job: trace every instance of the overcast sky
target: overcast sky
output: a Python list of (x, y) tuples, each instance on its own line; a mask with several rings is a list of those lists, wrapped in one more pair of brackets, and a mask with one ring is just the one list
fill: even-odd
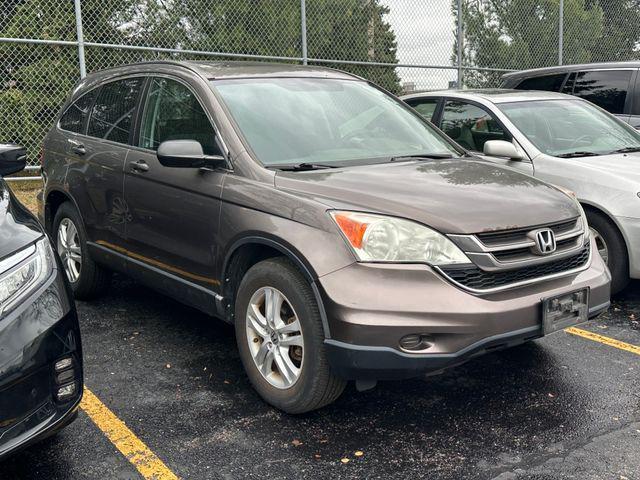
[[(390, 13), (386, 18), (396, 35), (399, 63), (430, 65), (451, 65), (451, 57), (454, 39), (454, 20), (451, 10), (451, 0), (383, 0), (390, 9)], [(449, 80), (456, 79), (456, 71), (433, 70), (410, 68), (399, 68), (398, 70), (403, 82), (411, 81), (416, 82), (418, 89), (446, 88)]]

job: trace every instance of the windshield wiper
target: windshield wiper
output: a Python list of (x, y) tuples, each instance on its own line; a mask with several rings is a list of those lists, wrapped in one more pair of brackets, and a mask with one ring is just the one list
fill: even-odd
[(276, 169), (284, 171), (305, 171), (336, 168), (338, 168), (342, 165), (335, 165), (319, 163), (304, 162), (295, 164), (271, 165), (270, 164), (269, 168)]
[(416, 160), (425, 159), (447, 159), (454, 158), (453, 153), (444, 152), (442, 153), (431, 153), (417, 154), (403, 155), (392, 157), (389, 162), (401, 161), (407, 159), (418, 159)]
[(601, 154), (589, 151), (574, 151), (576, 152), (572, 152), (555, 155), (556, 157), (561, 158), (572, 158), (579, 157), (598, 156), (603, 154)]
[(640, 150), (640, 146), (636, 146), (634, 147), (626, 147), (615, 150), (610, 153), (624, 153), (639, 152)]

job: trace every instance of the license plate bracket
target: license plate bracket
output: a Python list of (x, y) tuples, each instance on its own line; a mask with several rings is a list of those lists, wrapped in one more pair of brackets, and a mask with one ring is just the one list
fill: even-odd
[(542, 306), (543, 310), (542, 321), (542, 326), (543, 334), (546, 335), (568, 327), (573, 326), (588, 320), (589, 288), (584, 288), (556, 296), (543, 299)]

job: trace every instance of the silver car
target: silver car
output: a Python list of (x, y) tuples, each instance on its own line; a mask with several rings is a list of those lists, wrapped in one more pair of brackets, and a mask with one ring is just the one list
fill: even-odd
[(611, 270), (613, 294), (625, 287), (630, 278), (640, 278), (640, 133), (604, 110), (582, 99), (554, 92), (486, 89), (482, 90), (451, 90), (413, 94), (402, 97), (405, 101), (468, 150), (493, 161), (512, 167), (546, 181), (573, 190), (584, 207), (599, 250)]

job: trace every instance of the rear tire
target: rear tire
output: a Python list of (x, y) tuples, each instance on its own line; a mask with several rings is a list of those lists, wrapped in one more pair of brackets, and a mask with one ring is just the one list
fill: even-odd
[[(298, 414), (318, 409), (335, 401), (342, 393), (346, 385), (345, 381), (334, 376), (330, 370), (324, 346), (324, 333), (318, 306), (310, 285), (294, 265), (285, 258), (274, 258), (259, 262), (248, 270), (241, 282), (235, 300), (235, 331), (240, 356), (246, 372), (254, 388), (265, 401), (277, 408), (291, 414)], [(272, 311), (278, 312), (275, 316), (267, 312), (268, 299), (274, 299)], [(247, 312), (252, 312), (253, 321), (248, 318)], [(296, 344), (289, 346), (295, 337)], [(282, 364), (284, 374), (279, 370)]]
[(60, 257), (75, 298), (80, 299), (87, 299), (94, 298), (104, 293), (109, 287), (111, 272), (105, 269), (93, 261), (90, 257), (87, 245), (87, 237), (83, 223), (77, 211), (70, 202), (64, 202), (58, 209), (54, 218), (52, 236), (53, 242)]
[(587, 218), (590, 228), (594, 230), (594, 235), (596, 238), (596, 246), (601, 253), (606, 252), (606, 262), (612, 275), (611, 290), (612, 295), (618, 293), (626, 287), (630, 280), (629, 275), (629, 263), (627, 250), (625, 242), (617, 227), (613, 224), (609, 218), (598, 212), (591, 210), (586, 211)]

